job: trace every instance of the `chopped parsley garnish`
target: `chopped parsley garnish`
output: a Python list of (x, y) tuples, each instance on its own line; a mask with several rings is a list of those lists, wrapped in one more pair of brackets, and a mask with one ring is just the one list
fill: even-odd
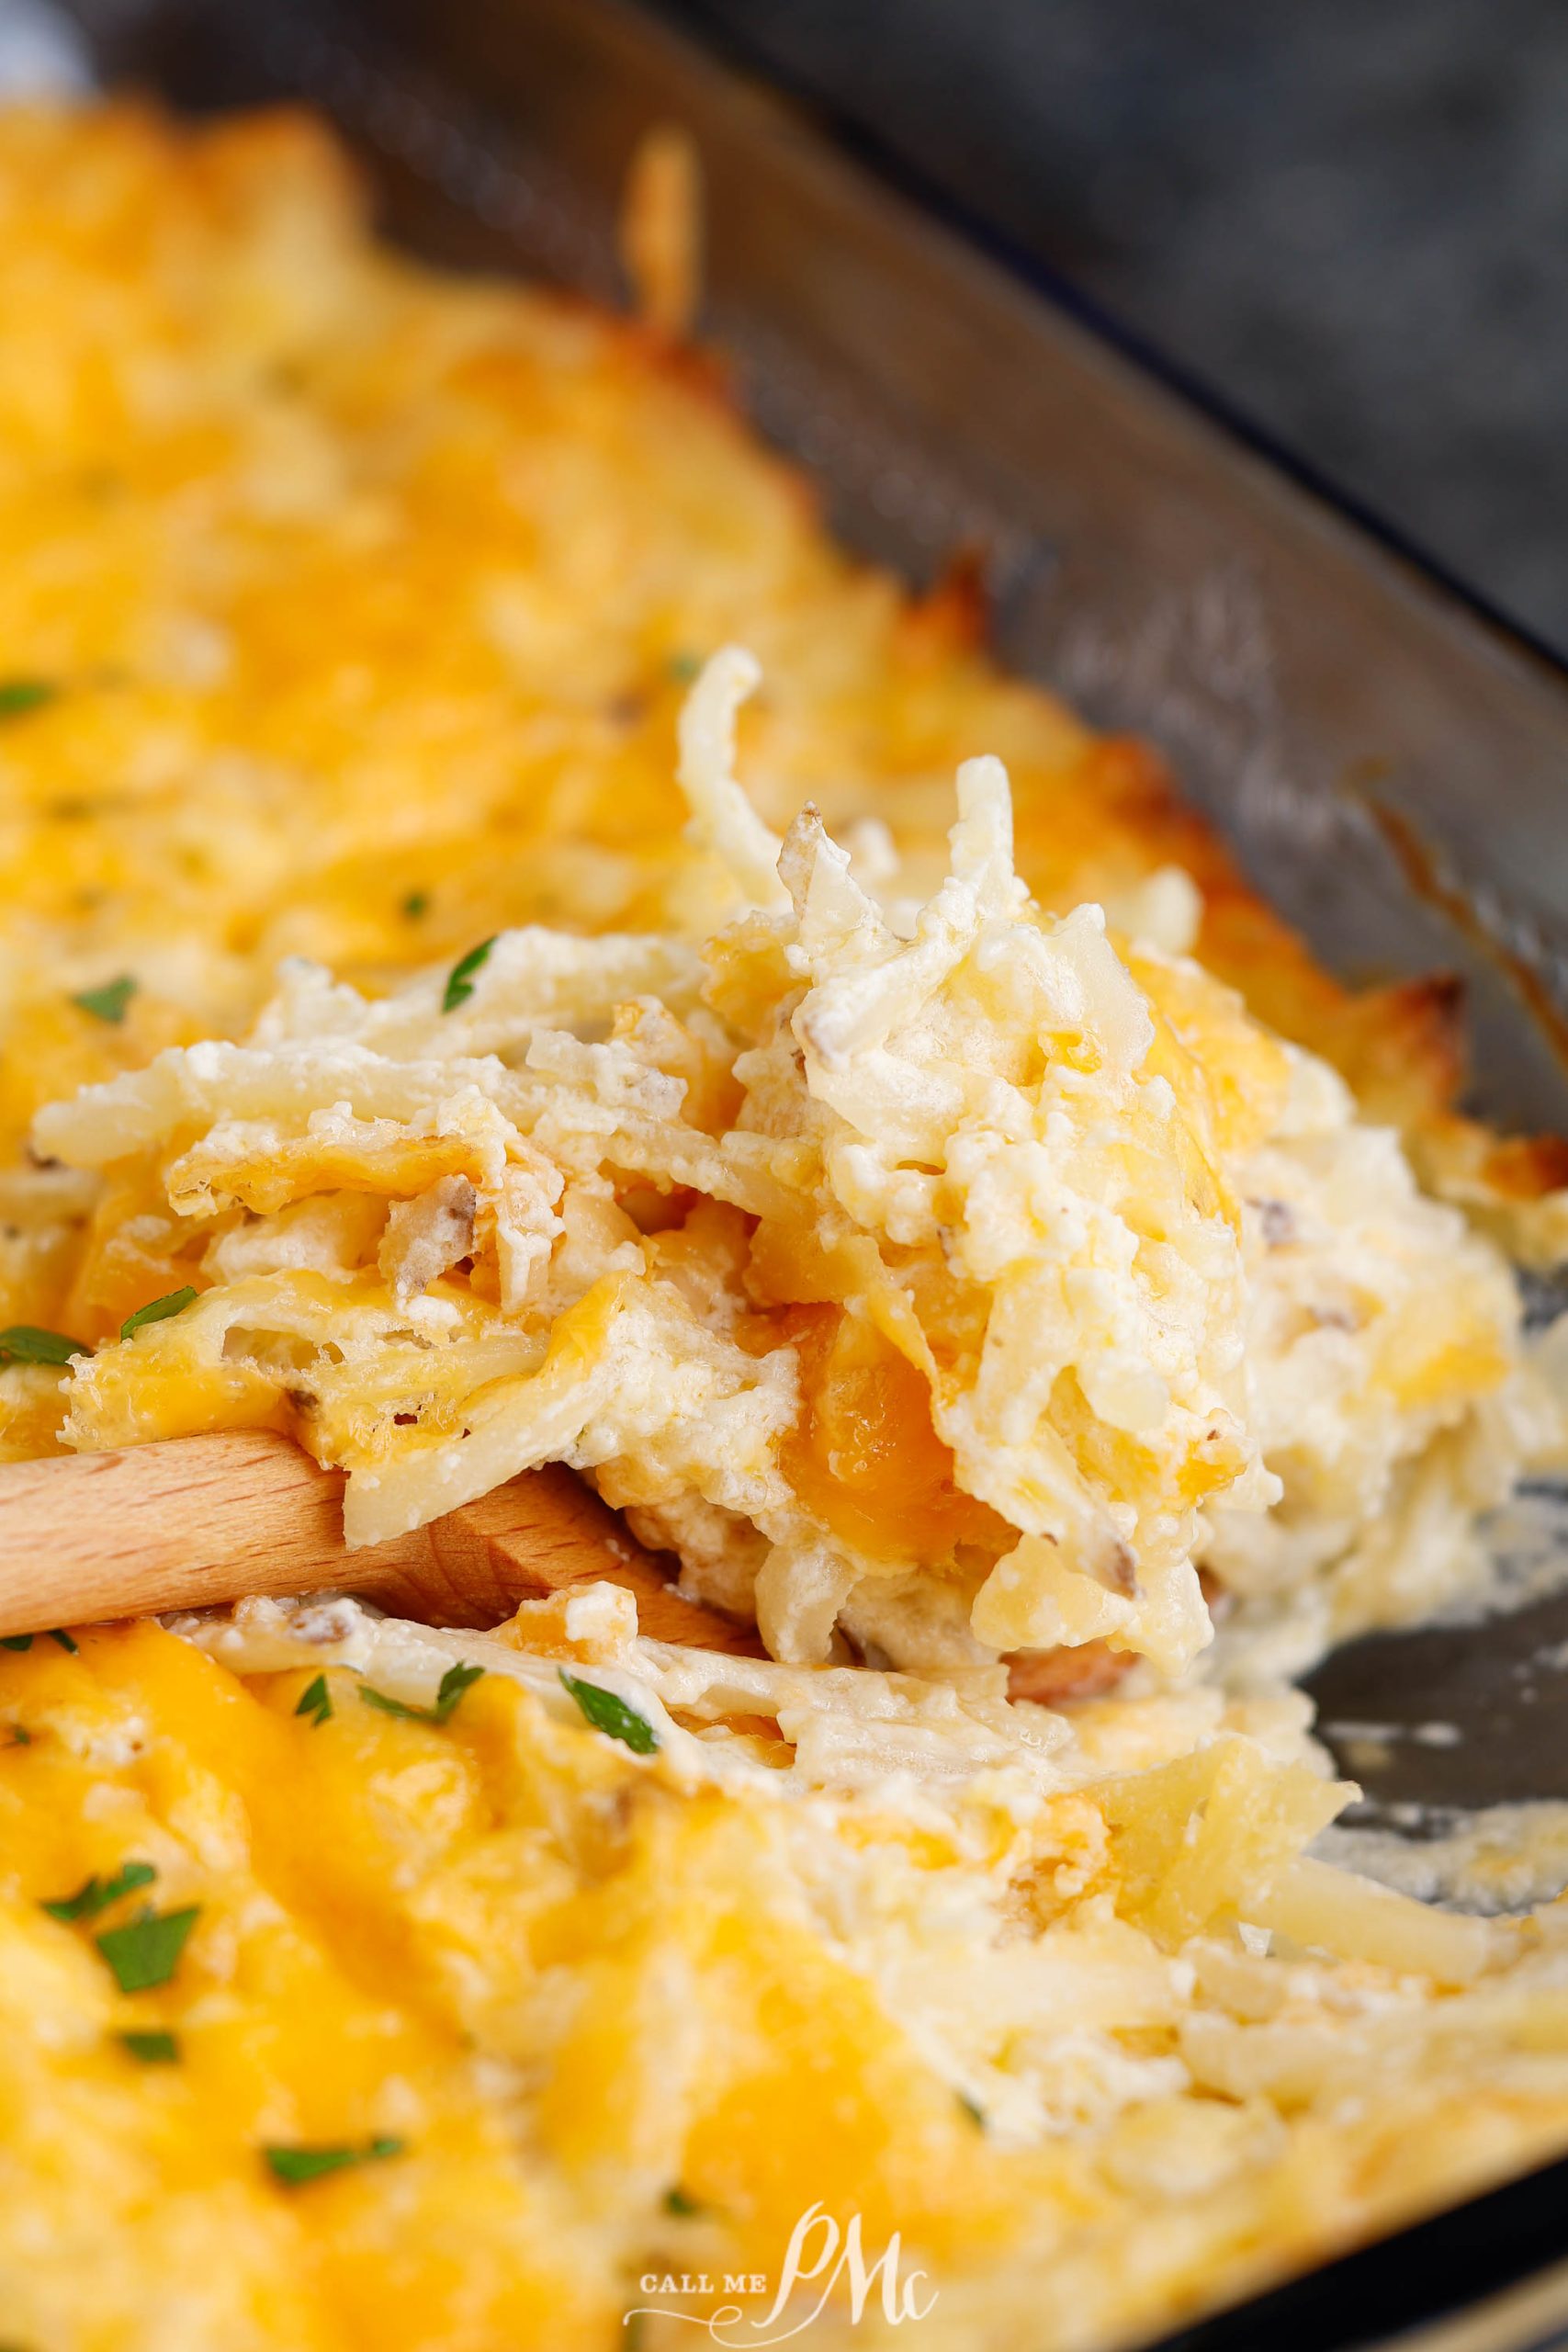
[(66, 1366), (74, 1356), (91, 1353), (87, 1344), (51, 1330), (23, 1325), (15, 1325), (0, 1329), (0, 1363), (21, 1363), (59, 1366)]
[(640, 1756), (657, 1751), (660, 1743), (652, 1724), (610, 1690), (570, 1674), (564, 1668), (559, 1669), (559, 1679), (591, 1725), (623, 1743)]
[(429, 1709), (407, 1703), (366, 1683), (361, 1683), (358, 1695), (363, 1702), (389, 1714), (404, 1719), (428, 1721), (432, 1716)]
[(31, 1633), (0, 1637), (0, 1649), (24, 1653), (30, 1649), (33, 1638)]
[(6, 1746), (11, 1747), (24, 1747), (32, 1745), (32, 1735), (25, 1726), (16, 1722), (9, 1726), (11, 1736)]
[(100, 1934), (96, 1939), (99, 1951), (116, 1978), (120, 1990), (128, 1994), (158, 1987), (172, 1979), (200, 1906), (193, 1905), (161, 1915), (148, 1910), (133, 1922)]
[(987, 2127), (987, 2120), (984, 2109), (969, 2094), (960, 2091), (957, 2095), (959, 2105), (977, 2128), (984, 2132)]
[(666, 662), (667, 673), (671, 681), (682, 684), (690, 684), (695, 680), (703, 666), (702, 657), (694, 651), (682, 650), (671, 653)]
[(448, 1720), (467, 1690), (487, 1671), (482, 1665), (454, 1663), (442, 1677), (433, 1714), (435, 1722), (444, 1723)]
[(447, 1723), (466, 1690), (486, 1672), (484, 1667), (457, 1662), (443, 1674), (434, 1704), (428, 1707), (409, 1704), (366, 1683), (360, 1685), (359, 1694), (363, 1702), (390, 1715), (443, 1725)]
[(486, 963), (498, 935), (493, 934), (468, 952), (454, 965), (447, 978), (442, 1002), (442, 1012), (450, 1012), (468, 1001), (474, 993), (473, 978)]
[(333, 1710), (325, 1674), (317, 1675), (302, 1693), (294, 1711), (296, 1716), (311, 1718), (312, 1728), (317, 1728), (333, 1716)]
[(55, 1628), (50, 1632), (49, 1637), (68, 1654), (76, 1655), (79, 1649), (79, 1645), (73, 1636), (63, 1628)]
[(0, 681), (0, 720), (6, 720), (27, 715), (55, 699), (61, 689), (45, 679), (27, 677), (12, 677)]
[(370, 2162), (385, 2161), (403, 2154), (406, 2143), (400, 2139), (382, 2134), (358, 2145), (347, 2144), (306, 2146), (266, 2145), (261, 2152), (275, 2179), (287, 2186), (303, 2185), (328, 2175)]
[(664, 2211), (673, 2218), (689, 2218), (698, 2216), (706, 2209), (678, 2184), (667, 2190), (663, 2199)]
[(129, 1860), (108, 1880), (101, 1881), (95, 1872), (71, 1897), (44, 1902), (40, 1906), (55, 1919), (67, 1923), (96, 1917), (105, 1908), (126, 1894), (154, 1883), (157, 1873), (153, 1865), (141, 1860)]
[(173, 2031), (154, 2030), (124, 2030), (118, 2038), (130, 2055), (141, 2064), (151, 2065), (177, 2064), (180, 2054), (178, 2042)]
[(419, 921), (428, 913), (431, 902), (429, 893), (422, 889), (415, 889), (409, 892), (400, 902), (400, 911), (405, 918), (411, 921)]
[(142, 1306), (123, 1321), (120, 1328), (121, 1340), (129, 1340), (141, 1328), (177, 1316), (199, 1295), (194, 1286), (187, 1285)]
[(138, 989), (138, 981), (131, 975), (122, 975), (98, 987), (73, 994), (71, 1001), (85, 1012), (104, 1023), (118, 1025), (123, 1022), (130, 1000)]

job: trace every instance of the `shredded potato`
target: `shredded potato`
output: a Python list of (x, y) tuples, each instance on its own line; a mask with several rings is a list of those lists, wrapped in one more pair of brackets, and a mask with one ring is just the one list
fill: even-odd
[[(459, 983), (442, 968), (371, 1000), (300, 964), (244, 1046), (196, 1045), (39, 1114), (38, 1149), (66, 1167), (114, 1174), (66, 1311), (72, 1329), (102, 1341), (62, 1383), (64, 1442), (88, 1448), (240, 1423), (287, 1426), (349, 1477), (346, 1532), (357, 1543), (390, 1537), (550, 1458), (570, 1461), (683, 1556), (691, 1589), (755, 1619), (775, 1657), (821, 1661), (840, 1627), (912, 1666), (1102, 1644), (1179, 1672), (1210, 1638), (1200, 1561), (1279, 1643), (1410, 1613), (1473, 1563), (1473, 1519), (1556, 1423), (1519, 1364), (1517, 1297), (1502, 1260), (1418, 1192), (1393, 1136), (1362, 1126), (1328, 1068), (1269, 1035), (1195, 966), (1144, 946), (1119, 956), (1095, 907), (1043, 918), (1013, 871), (1009, 781), (995, 759), (961, 767), (947, 877), (899, 933), (811, 810), (773, 838), (733, 776), (737, 707), (759, 673), (733, 648), (714, 656), (681, 720), (681, 772), (696, 853), (718, 865), (738, 912), (708, 942), (506, 933)], [(115, 1340), (110, 1300), (129, 1227), (161, 1218), (167, 1290), (188, 1279), (202, 1295), (181, 1317)]]
[[(626, 1594), (591, 1587), (568, 1604), (531, 1604), (494, 1634), (442, 1634), (333, 1603), (248, 1602), (230, 1615), (85, 1634), (77, 1656), (0, 1657), (0, 1715), (26, 1714), (34, 1744), (0, 1758), (0, 1793), (12, 1808), (0, 1990), (0, 2264), (8, 2323), (51, 2345), (135, 2341), (123, 2324), (153, 2317), (175, 2352), (432, 2341), (611, 2352), (637, 2304), (659, 2352), (724, 2302), (725, 2273), (767, 2278), (740, 2310), (761, 2320), (802, 2214), (862, 2215), (868, 2264), (897, 2240), (931, 2303), (912, 2339), (942, 2352), (1096, 2346), (1145, 2335), (1561, 2147), (1568, 2134), (1568, 1944), (1562, 1905), (1523, 1922), (1459, 1917), (1303, 1858), (1302, 1847), (1348, 1794), (1315, 1770), (1298, 1705), (1224, 1701), (1212, 1690), (1116, 1697), (1073, 1719), (1009, 1704), (996, 1668), (923, 1677), (729, 1657), (640, 1640)], [(80, 1930), (38, 1907), (134, 1854), (155, 1864), (160, 1901), (200, 1905), (179, 1977), (159, 1995), (118, 1996)], [(259, 2144), (367, 2143), (384, 2135), (399, 2152), (330, 2186), (281, 2193), (258, 2158)], [(821, 2283), (790, 2303), (810, 2346), (900, 2342), (874, 2296), (856, 2322), (845, 2281), (811, 2321)], [(658, 1742), (644, 1755), (589, 1726), (562, 1681), (563, 1661)], [(152, 2019), (177, 2036), (179, 2064), (135, 2078), (112, 2037)], [(486, 1668), (443, 1726), (368, 1705), (427, 1709), (455, 1663)]]
[(736, 2277), (751, 2335), (814, 2208), (922, 2279), (919, 2328), (825, 2284), (814, 2346), (1094, 2352), (1154, 2333), (1568, 2146), (1568, 1914), (1473, 1918), (1333, 1868), (1313, 1843), (1346, 1804), (1286, 1678), (1347, 1632), (1415, 1620), (1483, 1576), (1483, 1514), (1562, 1442), (1562, 1335), (1527, 1344), (1507, 1250), (1546, 1260), (1568, 1239), (1562, 1146), (1492, 1136), (1458, 1115), (1454, 995), (1441, 980), (1353, 997), (1315, 968), (1138, 746), (1106, 742), (983, 655), (976, 582), (962, 571), (919, 603), (831, 547), (797, 478), (754, 443), (678, 344), (696, 300), (694, 157), (666, 137), (642, 152), (624, 226), (637, 325), (531, 290), (443, 280), (376, 248), (343, 158), (312, 124), (279, 115), (191, 133), (122, 106), (0, 118), (0, 1451), (10, 1457), (266, 1425), (346, 1470), (349, 1538), (395, 1534), (538, 1463), (569, 1462), (680, 1565), (683, 1589), (759, 1625), (765, 1657), (655, 1644), (613, 1584), (559, 1593), (484, 1634), (405, 1625), (329, 1594), (0, 1649), (0, 2305), (7, 2341), (74, 2352), (610, 2351), (640, 2305), (643, 2352), (683, 2344)]

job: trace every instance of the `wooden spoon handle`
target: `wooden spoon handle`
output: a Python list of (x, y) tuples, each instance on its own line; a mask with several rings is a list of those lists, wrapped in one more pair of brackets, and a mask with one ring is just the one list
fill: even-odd
[(107, 1453), (64, 1455), (0, 1465), (0, 1636), (230, 1602), (250, 1594), (294, 1594), (331, 1585), (372, 1598), (396, 1612), (449, 1625), (493, 1626), (519, 1602), (577, 1582), (606, 1577), (636, 1592), (642, 1631), (687, 1645), (755, 1653), (755, 1636), (717, 1613), (682, 1600), (659, 1562), (633, 1541), (615, 1515), (566, 1468), (550, 1464), (393, 1542), (348, 1551), (342, 1541), (342, 1474), (324, 1470), (286, 1437), (249, 1430), (170, 1440)]

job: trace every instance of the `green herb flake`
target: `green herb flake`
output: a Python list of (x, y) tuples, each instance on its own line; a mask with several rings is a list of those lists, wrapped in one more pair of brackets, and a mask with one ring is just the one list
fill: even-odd
[(318, 1728), (333, 1716), (333, 1710), (325, 1673), (317, 1675), (302, 1693), (294, 1711), (296, 1717), (310, 1717), (313, 1728)]
[(32, 1745), (32, 1735), (25, 1726), (18, 1723), (14, 1723), (9, 1727), (11, 1736), (6, 1744), (9, 1747), (25, 1747)]
[(667, 2190), (662, 2201), (665, 2212), (674, 2218), (692, 2218), (701, 2215), (705, 2210), (700, 2201), (693, 2198), (683, 2188), (677, 2184)]
[(79, 1645), (72, 1634), (62, 1627), (51, 1630), (49, 1638), (56, 1643), (66, 1654), (76, 1655), (79, 1651)]
[(443, 1674), (432, 1716), (436, 1724), (445, 1724), (449, 1720), (467, 1690), (485, 1674), (486, 1668), (481, 1665), (456, 1663)]
[(124, 1320), (120, 1328), (121, 1340), (130, 1340), (140, 1329), (177, 1316), (192, 1304), (198, 1295), (195, 1287), (187, 1285), (141, 1306)]
[(446, 981), (441, 1009), (444, 1013), (449, 1013), (468, 1001), (474, 993), (473, 978), (486, 964), (498, 934), (493, 934), (468, 952), (453, 966)]
[(487, 1671), (483, 1667), (457, 1662), (443, 1674), (434, 1704), (427, 1707), (407, 1703), (364, 1682), (358, 1687), (361, 1701), (386, 1713), (407, 1720), (419, 1721), (439, 1726), (446, 1724), (467, 1690)]
[(129, 1894), (153, 1883), (157, 1874), (153, 1865), (141, 1860), (129, 1860), (106, 1882), (93, 1874), (73, 1896), (42, 1903), (41, 1907), (53, 1918), (67, 1923), (96, 1917), (111, 1904)]
[(658, 1750), (660, 1742), (651, 1724), (612, 1692), (559, 1668), (559, 1679), (591, 1725), (626, 1745), (638, 1755), (649, 1755)]
[(401, 2139), (382, 2135), (360, 2144), (299, 2146), (267, 2145), (261, 2152), (275, 2179), (287, 2187), (304, 2185), (326, 2176), (370, 2162), (387, 2161), (404, 2153), (406, 2143)]
[(199, 1906), (193, 1905), (160, 1915), (150, 1910), (128, 1925), (104, 1932), (96, 1939), (98, 1949), (116, 1979), (120, 1990), (127, 1994), (153, 1989), (168, 1982), (174, 1974), (189, 1935), (199, 1914)]
[(20, 718), (40, 708), (56, 698), (61, 689), (45, 679), (30, 677), (11, 677), (0, 681), (0, 721)]
[(429, 893), (422, 889), (415, 889), (409, 892), (400, 902), (400, 911), (404, 918), (410, 921), (420, 921), (428, 913), (431, 903)]
[(693, 650), (680, 650), (670, 654), (666, 662), (667, 674), (672, 682), (683, 685), (688, 685), (694, 682), (703, 666), (703, 658)]
[(366, 1683), (359, 1685), (359, 1697), (363, 1702), (390, 1715), (407, 1720), (430, 1721), (431, 1710), (406, 1703)]
[(130, 1001), (138, 989), (138, 981), (131, 975), (122, 975), (100, 987), (74, 993), (70, 1001), (87, 1014), (103, 1023), (118, 1025), (123, 1023)]
[(0, 1649), (15, 1652), (25, 1653), (30, 1649), (33, 1638), (32, 1634), (21, 1634), (0, 1638)]
[(0, 1329), (0, 1363), (19, 1363), (57, 1366), (67, 1366), (74, 1356), (92, 1353), (86, 1343), (50, 1330), (24, 1325), (15, 1325)]
[(178, 2063), (180, 2055), (179, 2044), (175, 2033), (165, 2030), (127, 2030), (117, 2037), (129, 2054), (140, 2064), (147, 2065), (175, 2064)]
[(976, 2126), (984, 2132), (987, 2127), (987, 2120), (985, 2109), (969, 2094), (960, 2091), (957, 2096), (959, 2105)]

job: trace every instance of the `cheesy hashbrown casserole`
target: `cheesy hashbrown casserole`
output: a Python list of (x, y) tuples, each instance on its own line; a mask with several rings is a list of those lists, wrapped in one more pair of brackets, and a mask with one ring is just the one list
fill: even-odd
[(400, 1532), (544, 1461), (567, 1461), (681, 1564), (682, 1589), (759, 1627), (762, 1659), (652, 1643), (614, 1584), (527, 1605), (491, 1634), (440, 1633), (329, 1597), (0, 1645), (0, 2338), (28, 2352), (676, 2345), (739, 2276), (776, 2283), (793, 2231), (816, 2208), (920, 2272), (920, 2312), (838, 2285), (808, 2324), (814, 2344), (1091, 2347), (1139, 2336), (1568, 2145), (1568, 1932), (1559, 1905), (1490, 1919), (1420, 1905), (1307, 1850), (1345, 1804), (1287, 1679), (1347, 1633), (1419, 1617), (1484, 1580), (1481, 1516), (1564, 1443), (1556, 1340), (1527, 1341), (1511, 1258), (1550, 1262), (1568, 1240), (1560, 1147), (1494, 1138), (1458, 1114), (1454, 1005), (1441, 983), (1348, 995), (1255, 899), (1152, 762), (993, 669), (962, 579), (920, 602), (832, 548), (798, 479), (747, 435), (707, 361), (553, 294), (435, 277), (369, 241), (353, 178), (323, 132), (284, 115), (192, 132), (118, 107), (0, 115), (0, 1421), (10, 1457), (259, 1425), (345, 1469), (351, 1539)]

